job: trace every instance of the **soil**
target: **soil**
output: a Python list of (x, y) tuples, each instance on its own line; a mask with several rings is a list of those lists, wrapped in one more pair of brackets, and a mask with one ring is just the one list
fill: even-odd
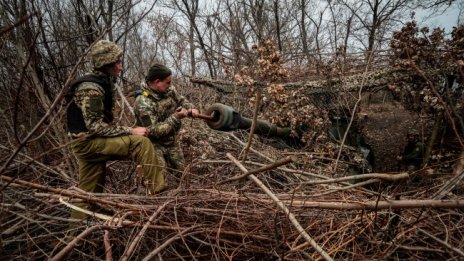
[(396, 157), (403, 149), (407, 142), (406, 137), (408, 130), (415, 130), (421, 133), (430, 128), (426, 128), (429, 124), (422, 120), (418, 114), (405, 110), (401, 104), (392, 102), (387, 103), (371, 104), (362, 108), (362, 112), (365, 116), (363, 133), (367, 141), (372, 147), (375, 157), (374, 172), (392, 172), (401, 170)]

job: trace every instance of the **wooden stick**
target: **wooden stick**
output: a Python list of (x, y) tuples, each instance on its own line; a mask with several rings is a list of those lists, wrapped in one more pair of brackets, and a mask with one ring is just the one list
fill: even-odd
[[(165, 241), (165, 242), (155, 249), (142, 259), (142, 261), (146, 261), (153, 260), (153, 257), (157, 255), (159, 253), (166, 247), (174, 241), (180, 238), (192, 229), (197, 228), (197, 226), (195, 226), (186, 229), (180, 233), (175, 235), (169, 239)], [(191, 233), (194, 234), (201, 233), (201, 231)]]
[(240, 154), (239, 157), (242, 161), (246, 161), (250, 147), (252, 142), (256, 127), (257, 117), (259, 109), (260, 101), (261, 97), (260, 92), (260, 90), (256, 89), (255, 105), (254, 110), (252, 121), (252, 124), (249, 132), (248, 141), (244, 149)]
[(112, 256), (112, 252), (110, 240), (110, 234), (109, 230), (105, 230), (104, 234), (104, 238), (105, 254), (105, 260), (107, 261), (111, 261), (113, 260)]
[(120, 207), (129, 209), (134, 210), (140, 210), (140, 207), (133, 205), (123, 203), (119, 203), (108, 200), (97, 198), (91, 193), (87, 193), (81, 192), (78, 193), (69, 191), (70, 190), (59, 188), (54, 188), (34, 183), (26, 181), (16, 178), (9, 177), (4, 175), (0, 175), (0, 180), (10, 183), (11, 182), (21, 186), (39, 190), (46, 191), (70, 197), (78, 198), (98, 203), (105, 204), (112, 206)]
[(239, 180), (243, 178), (247, 177), (250, 175), (258, 173), (277, 168), (277, 167), (293, 162), (293, 159), (291, 157), (287, 157), (281, 160), (280, 160), (268, 165), (266, 165), (257, 169), (255, 169), (248, 171), (245, 173), (241, 175), (236, 176), (220, 182), (217, 184), (220, 185), (233, 181)]
[[(283, 210), (299, 233), (302, 234), (306, 241), (308, 241), (315, 250), (326, 260), (333, 260), (310, 236), (303, 228), (296, 219), (294, 215), (290, 211), (267, 187), (255, 176), (252, 174), (247, 177), (255, 182), (279, 207)], [(229, 153), (225, 155), (238, 166), (242, 172), (247, 173), (248, 171), (240, 162)]]
[(457, 253), (462, 257), (464, 257), (464, 252), (461, 250), (448, 244), (448, 243), (438, 238), (422, 229), (418, 228), (418, 231), (422, 232), (422, 233), (431, 238), (437, 242), (441, 244), (447, 248)]
[(166, 202), (161, 206), (151, 215), (149, 219), (145, 224), (131, 243), (125, 250), (121, 258), (119, 259), (122, 261), (128, 261), (136, 247), (142, 238), (148, 227), (155, 219), (162, 210), (169, 204), (175, 200), (171, 200)]
[(392, 209), (397, 209), (426, 208), (464, 208), (464, 200), (402, 200), (380, 201), (354, 202), (320, 202), (316, 201), (296, 200), (285, 200), (282, 202), (291, 202), (293, 207), (302, 207), (323, 209), (346, 210), (369, 210)]
[(394, 181), (409, 178), (410, 175), (407, 173), (392, 174), (380, 173), (367, 173), (369, 174), (364, 174), (354, 175), (333, 179), (332, 179), (313, 181), (304, 182), (301, 184), (308, 184), (306, 185), (315, 184), (319, 184), (334, 183), (343, 181), (360, 179), (375, 178), (391, 181)]
[(90, 211), (86, 209), (73, 205), (70, 203), (63, 200), (64, 199), (60, 197), (59, 199), (60, 203), (61, 203), (70, 208), (77, 211), (81, 212), (90, 216), (98, 218), (104, 220), (108, 222), (111, 221), (115, 223), (121, 223), (125, 225), (134, 223), (134, 222), (126, 220), (122, 220), (118, 218), (114, 218), (110, 216), (103, 214), (95, 212)]
[(56, 261), (61, 260), (76, 246), (78, 242), (93, 232), (97, 230), (112, 229), (113, 227), (106, 225), (97, 225), (88, 228), (81, 233), (75, 238), (64, 248), (58, 253), (49, 260), (52, 261)]
[(309, 195), (312, 197), (318, 197), (323, 196), (337, 192), (339, 192), (345, 190), (356, 188), (360, 189), (364, 189), (361, 187), (370, 184), (372, 184), (377, 182), (381, 182), (381, 180), (379, 179), (370, 179), (364, 181), (342, 187), (332, 189), (322, 193)]
[(453, 177), (446, 182), (432, 197), (434, 199), (441, 199), (447, 195), (450, 191), (464, 179), (464, 151), (462, 151), (460, 157), (458, 161), (455, 165), (455, 168), (453, 172), (454, 173), (454, 177)]

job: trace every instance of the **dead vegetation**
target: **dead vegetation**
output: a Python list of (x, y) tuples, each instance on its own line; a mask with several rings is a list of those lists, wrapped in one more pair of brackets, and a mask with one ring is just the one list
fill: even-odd
[[(136, 179), (134, 166), (126, 161), (110, 162), (105, 194), (89, 194), (76, 189), (77, 171), (69, 172), (74, 160), (65, 143), (40, 153), (33, 153), (33, 148), (21, 151), (1, 146), (1, 155), (4, 162), (1, 179), (1, 233), (1, 257), (12, 260), (41, 260), (45, 259), (94, 260), (329, 260), (459, 260), (464, 258), (464, 229), (462, 173), (464, 163), (457, 146), (442, 146), (431, 154), (436, 160), (426, 168), (410, 173), (391, 171), (388, 160), (378, 163), (381, 173), (348, 176), (352, 158), (325, 136), (324, 127), (328, 118), (328, 108), (320, 114), (310, 114), (318, 109), (297, 92), (290, 94), (279, 84), (270, 83), (263, 93), (257, 94), (258, 89), (249, 88), (252, 99), (242, 99), (238, 107), (248, 108), (248, 115), (264, 117), (276, 123), (290, 125), (297, 132), (299, 126), (306, 125), (315, 129), (305, 129), (304, 147), (295, 148), (279, 140), (256, 137), (245, 132), (223, 133), (208, 129), (203, 122), (191, 120), (184, 122), (184, 130), (181, 137), (188, 166), (183, 173), (169, 173), (169, 190), (154, 196), (146, 196)], [(69, 218), (70, 209), (80, 200), (91, 202), (95, 207), (91, 218), (81, 222)], [(356, 116), (358, 97), (351, 92), (339, 93), (345, 99), (336, 102)], [(384, 128), (375, 124), (366, 126), (367, 137), (378, 137), (377, 149), (388, 144), (383, 133), (368, 132)], [(211, 101), (204, 99), (215, 95), (190, 95), (191, 100), (203, 107)], [(458, 127), (436, 135), (441, 138), (451, 133), (461, 133)], [(263, 111), (251, 110), (259, 102), (263, 102)], [(254, 81), (244, 81), (242, 88), (253, 86)], [(265, 73), (269, 73), (281, 67), (267, 67)], [(400, 126), (392, 140), (399, 136), (404, 126)], [(278, 61), (275, 55), (270, 55), (272, 63)], [(450, 124), (456, 117), (444, 118)], [(375, 106), (360, 108), (375, 111)], [(405, 98), (418, 92), (406, 92)], [(61, 150), (63, 157), (54, 153)]]
[[(464, 204), (456, 190), (446, 196), (444, 201), (432, 200), (435, 193), (451, 173), (444, 173), (437, 177), (428, 176), (426, 171), (417, 172), (396, 181), (383, 181), (375, 176), (360, 180), (375, 180), (377, 185), (361, 186), (341, 181), (329, 180), (324, 184), (311, 184), (311, 181), (322, 181), (331, 178), (324, 169), (334, 164), (331, 158), (320, 154), (290, 149), (278, 150), (262, 142), (254, 141), (248, 160), (241, 164), (250, 171), (258, 169), (264, 170), (253, 174), (289, 209), (287, 213), (275, 204), (252, 179), (229, 180), (244, 173), (225, 154), (237, 157), (244, 147), (246, 135), (218, 133), (208, 129), (201, 122), (192, 122), (183, 135), (184, 142), (205, 141), (191, 144), (186, 156), (191, 162), (185, 172), (169, 176), (170, 190), (155, 196), (125, 193), (137, 186), (130, 181), (130, 164), (122, 162), (112, 164), (106, 194), (89, 195), (73, 187), (67, 188), (68, 180), (42, 169), (32, 172), (36, 178), (28, 182), (3, 176), (2, 183), (9, 184), (3, 191), (2, 240), (4, 256), (16, 260), (58, 259), (62, 254), (71, 259), (109, 259), (109, 257), (134, 260), (208, 259), (263, 260), (285, 259), (290, 260), (321, 259), (320, 255), (289, 219), (290, 212), (304, 230), (327, 255), (334, 259), (363, 259), (367, 257), (374, 259), (459, 259), (464, 257), (462, 228), (464, 221), (461, 209)], [(69, 219), (69, 206), (78, 199), (93, 202), (99, 209), (94, 216), (82, 224)], [(276, 168), (263, 169), (288, 155), (292, 155), (293, 162)], [(75, 229), (76, 242), (65, 242), (65, 236)], [(389, 176), (400, 175), (391, 172)], [(51, 168), (59, 171), (59, 166)]]

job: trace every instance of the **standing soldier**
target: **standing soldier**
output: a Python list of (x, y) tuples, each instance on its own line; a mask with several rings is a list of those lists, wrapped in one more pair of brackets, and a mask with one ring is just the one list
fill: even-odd
[(137, 124), (148, 128), (149, 132), (148, 136), (154, 144), (156, 152), (159, 157), (161, 166), (170, 168), (177, 171), (183, 171), (184, 167), (184, 158), (181, 146), (177, 136), (181, 126), (181, 119), (199, 114), (198, 110), (193, 108), (193, 105), (183, 96), (179, 94), (171, 84), (171, 70), (165, 66), (160, 64), (155, 64), (149, 70), (136, 99), (134, 108), (137, 119)]
[[(152, 144), (147, 137), (149, 130), (143, 127), (133, 127), (123, 126), (113, 123), (114, 91), (116, 79), (122, 71), (122, 49), (113, 42), (105, 40), (100, 40), (93, 45), (89, 54), (93, 67), (93, 71), (77, 79), (71, 84), (66, 99), (70, 104), (67, 110), (67, 123), (69, 134), (73, 139), (71, 148), (79, 163), (79, 188), (88, 192), (103, 192), (105, 177), (106, 161), (130, 157), (138, 163), (138, 167), (143, 173), (147, 190), (151, 193), (155, 193), (163, 189), (164, 181), (164, 174), (161, 169)], [(87, 216), (81, 212), (73, 211), (71, 217), (80, 219)], [(88, 204), (78, 204), (84, 208), (88, 208)]]
[(419, 141), (419, 133), (415, 131), (408, 131), (407, 136), (408, 142), (404, 149), (403, 153), (396, 158), (401, 164), (406, 166), (408, 171), (416, 170), (420, 168), (422, 164), (424, 155), (424, 144)]

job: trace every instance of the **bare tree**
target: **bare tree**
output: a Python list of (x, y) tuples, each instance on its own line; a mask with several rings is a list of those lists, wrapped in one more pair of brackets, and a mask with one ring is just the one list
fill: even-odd
[(189, 22), (190, 27), (189, 32), (195, 31), (201, 49), (204, 55), (206, 63), (208, 67), (210, 76), (215, 78), (215, 75), (210, 53), (207, 47), (203, 38), (203, 35), (200, 30), (196, 21), (199, 11), (199, 1), (197, 0), (192, 1), (182, 0), (174, 0), (173, 3), (186, 17)]

